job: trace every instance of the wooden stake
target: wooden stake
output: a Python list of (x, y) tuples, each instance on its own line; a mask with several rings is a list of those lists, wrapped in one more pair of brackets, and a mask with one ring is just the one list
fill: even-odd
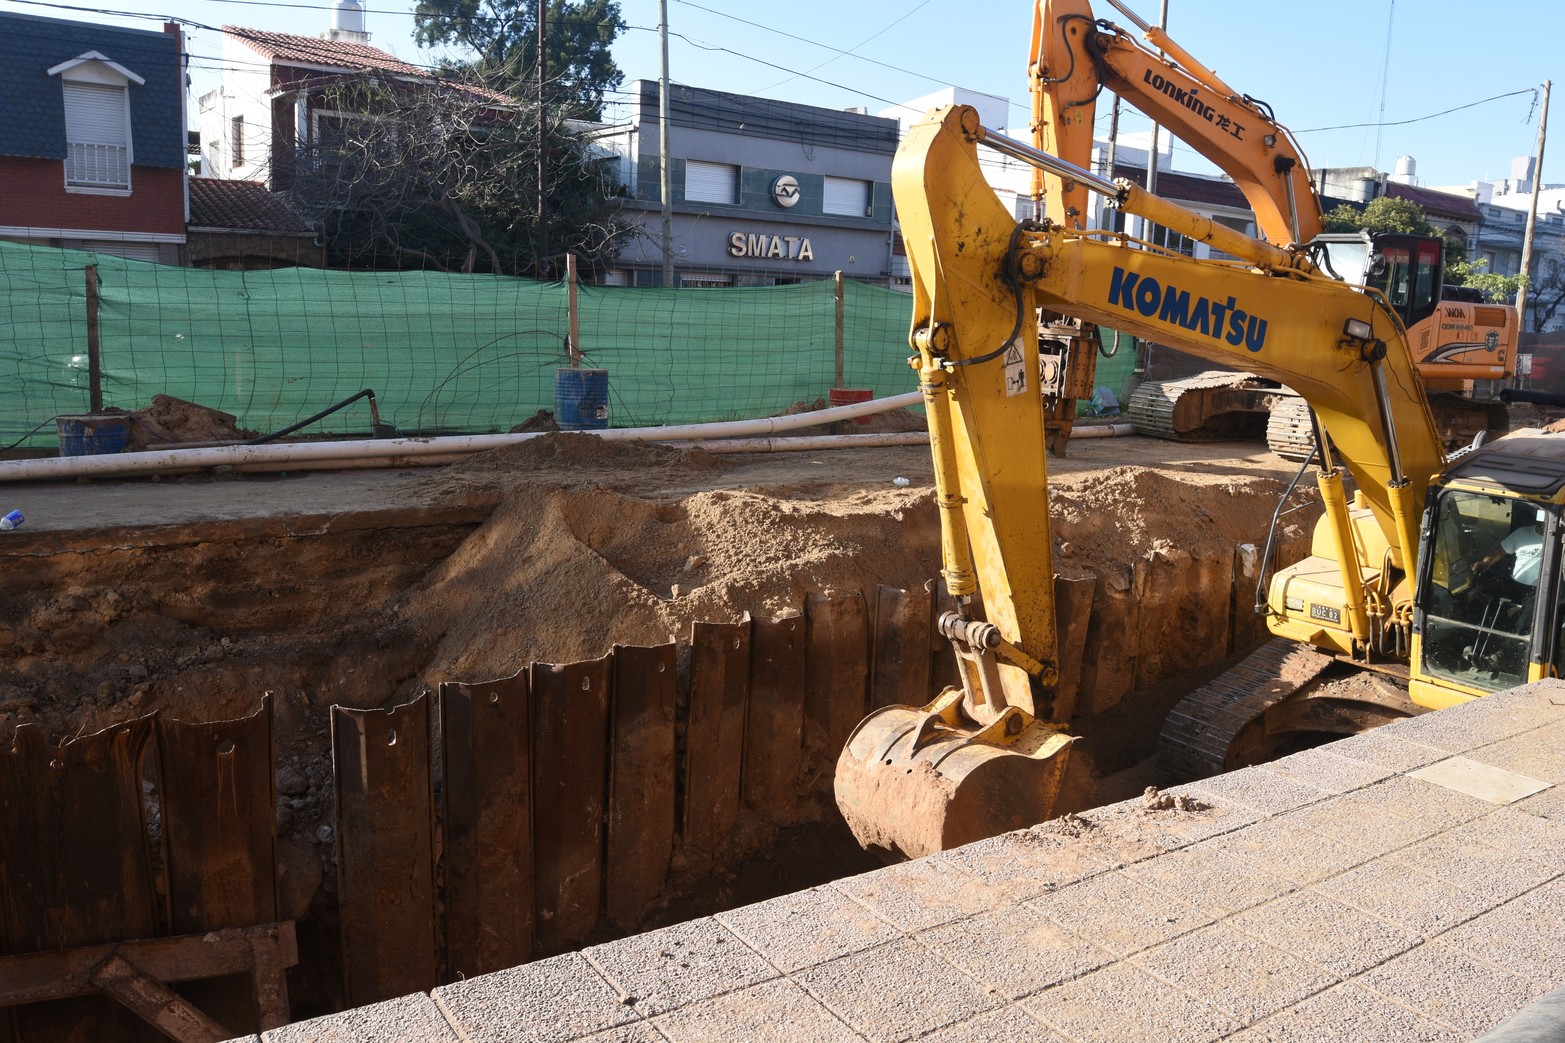
[(99, 337), (99, 303), (97, 265), (87, 265), (85, 269), (86, 316), (87, 324), (87, 348), (89, 372), (89, 412), (100, 413), (103, 408), (101, 361)]

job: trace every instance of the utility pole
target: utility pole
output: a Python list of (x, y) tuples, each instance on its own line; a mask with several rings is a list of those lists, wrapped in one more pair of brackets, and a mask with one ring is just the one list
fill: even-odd
[(546, 277), (549, 246), (547, 191), (548, 161), (547, 109), (545, 98), (545, 89), (547, 81), (547, 39), (546, 24), (547, 0), (537, 0), (537, 16), (538, 46), (537, 50), (538, 126), (537, 244), (536, 273), (540, 280)]
[(1542, 106), (1531, 187), (1532, 191), (1524, 234), (1520, 265), (1520, 271), (1523, 277), (1517, 296), (1516, 305), (1521, 334), (1526, 332), (1526, 308), (1538, 201), (1541, 190), (1551, 81), (1546, 80), (1543, 85)]
[(659, 144), (662, 256), (662, 281), (665, 288), (674, 288), (673, 269), (671, 203), (671, 172), (669, 114), (669, 76), (667, 0), (660, 0), (660, 18), (659, 29), (661, 53), (659, 119)]
[[(1149, 194), (1155, 194), (1157, 185), (1160, 125), (1154, 121), (1151, 133), (1150, 148), (1146, 177), (1146, 189)], [(1158, 28), (1166, 31), (1168, 19), (1168, 0), (1162, 0)]]

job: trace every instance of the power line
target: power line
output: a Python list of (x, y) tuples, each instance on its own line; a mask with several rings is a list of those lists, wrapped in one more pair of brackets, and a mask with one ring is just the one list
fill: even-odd
[(1537, 95), (1537, 87), (1533, 87), (1494, 96), (1424, 116), (1398, 121), (1353, 124), (1313, 128), (1293, 131), (1294, 135), (1301, 134), (1350, 129), (1402, 126), (1422, 122), (1495, 101), (1526, 94)]

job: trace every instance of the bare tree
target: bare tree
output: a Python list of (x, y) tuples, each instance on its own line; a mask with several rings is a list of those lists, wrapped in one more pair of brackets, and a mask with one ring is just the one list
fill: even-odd
[[(325, 86), (309, 142), (299, 149), (288, 187), (300, 208), (322, 226), (331, 263), (347, 267), (426, 267), (449, 271), (519, 274), (534, 269), (537, 235), (537, 110), (476, 83), (367, 75)], [(582, 137), (558, 119), (548, 128), (550, 241), (561, 253), (574, 252), (589, 271), (608, 262), (633, 230), (618, 214), (617, 187)]]
[(1532, 317), (1532, 332), (1542, 332), (1565, 303), (1565, 253), (1557, 253), (1541, 259), (1537, 266), (1537, 277), (1530, 281), (1528, 292), (1528, 309)]

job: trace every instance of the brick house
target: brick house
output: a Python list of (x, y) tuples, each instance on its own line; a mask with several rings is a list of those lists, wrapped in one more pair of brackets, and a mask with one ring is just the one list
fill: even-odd
[(83, 249), (172, 264), (180, 263), (187, 218), (185, 100), (185, 54), (182, 31), (172, 23), (159, 32), (0, 12), (0, 86), (9, 110), (0, 123), (0, 239), (50, 246)]

